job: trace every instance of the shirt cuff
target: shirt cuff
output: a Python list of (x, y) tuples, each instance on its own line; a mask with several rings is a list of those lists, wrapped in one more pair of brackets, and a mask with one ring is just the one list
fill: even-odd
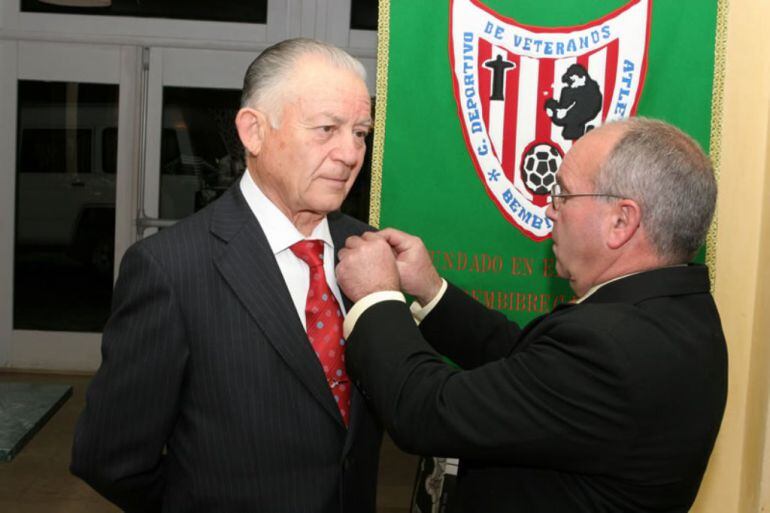
[(389, 290), (390, 291), (380, 291), (372, 293), (362, 298), (353, 305), (345, 318), (343, 325), (343, 334), (346, 340), (353, 330), (358, 319), (364, 312), (368, 308), (378, 303), (391, 300), (397, 300), (406, 303), (406, 300), (402, 292)]
[(410, 311), (415, 320), (419, 324), (429, 314), (443, 297), (448, 287), (446, 280), (442, 278), (442, 284), (440, 290), (429, 303), (424, 306), (420, 305), (417, 301), (413, 302), (410, 306)]

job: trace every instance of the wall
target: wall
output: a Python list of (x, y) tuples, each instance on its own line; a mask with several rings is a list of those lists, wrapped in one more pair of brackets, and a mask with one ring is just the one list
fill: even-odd
[(765, 22), (770, 18), (770, 4), (765, 0), (730, 0), (728, 13), (726, 65), (724, 86), (718, 208), (717, 216), (715, 296), (722, 318), (729, 349), (730, 362), (728, 404), (719, 437), (693, 513), (753, 513), (770, 509), (767, 486), (763, 487), (763, 464), (769, 461), (766, 440), (768, 409), (768, 353), (767, 342), (770, 337), (770, 270), (766, 262), (770, 256), (770, 189), (767, 178), (770, 159), (768, 141), (770, 117), (770, 35)]

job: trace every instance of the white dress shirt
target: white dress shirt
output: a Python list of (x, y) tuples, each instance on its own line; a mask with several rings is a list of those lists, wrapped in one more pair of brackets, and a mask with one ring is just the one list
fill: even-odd
[[(404, 294), (399, 291), (393, 291), (387, 290), (372, 293), (362, 298), (353, 305), (343, 324), (343, 334), (346, 339), (352, 331), (359, 317), (370, 307), (378, 303), (391, 300), (406, 302)], [(433, 309), (443, 297), (448, 287), (446, 280), (442, 278), (442, 284), (439, 290), (432, 300), (423, 306), (415, 300), (409, 307), (413, 318), (418, 325)]]
[[(240, 182), (240, 188), (251, 210), (259, 222), (274, 255), (279, 268), (288, 288), (299, 318), (306, 330), (305, 304), (309, 288), (309, 268), (306, 263), (294, 255), (290, 248), (295, 243), (306, 239), (291, 222), (259, 188), (246, 170)], [(324, 271), (326, 280), (344, 315), (345, 309), (337, 283), (334, 271), (334, 247), (329, 228), (328, 222), (325, 217), (314, 229), (308, 239), (322, 240), (324, 244)]]

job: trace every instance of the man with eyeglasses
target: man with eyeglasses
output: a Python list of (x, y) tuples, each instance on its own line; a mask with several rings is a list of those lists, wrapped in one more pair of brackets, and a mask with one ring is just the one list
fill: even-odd
[[(349, 238), (337, 269), (338, 283), (355, 304), (345, 322), (348, 372), (371, 402), (393, 438), (403, 449), (420, 454), (461, 458), (454, 511), (547, 513), (606, 512), (687, 512), (694, 501), (722, 419), (726, 396), (727, 368), (726, 346), (706, 267), (689, 263), (704, 242), (715, 209), (716, 185), (710, 161), (692, 139), (673, 126), (654, 120), (638, 118), (605, 124), (576, 141), (559, 170), (547, 215), (553, 224), (553, 246), (558, 274), (568, 280), (578, 298), (521, 328), (440, 278), (420, 238), (391, 229)], [(410, 312), (400, 289), (417, 298)], [(459, 369), (444, 363), (441, 353), (460, 365)]]

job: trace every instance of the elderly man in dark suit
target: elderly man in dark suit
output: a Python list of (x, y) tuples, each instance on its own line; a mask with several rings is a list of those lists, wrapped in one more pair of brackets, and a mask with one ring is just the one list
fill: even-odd
[(103, 335), (103, 362), (88, 391), (86, 407), (77, 425), (71, 470), (123, 510), (138, 512), (373, 512), (381, 429), (345, 375), (342, 319), (349, 301), (340, 294), (333, 275), (335, 253), (349, 235), (360, 234), (367, 226), (336, 212), (363, 165), (365, 138), (371, 128), (370, 101), (361, 64), (340, 49), (316, 41), (300, 39), (282, 42), (264, 51), (249, 67), (244, 82), (242, 107), (235, 120), (249, 167), (243, 178), (211, 206), (129, 249), (122, 262), (111, 316)]
[[(553, 224), (553, 246), (559, 275), (569, 280), (578, 298), (577, 304), (562, 305), (522, 329), (439, 278), (420, 239), (394, 230), (349, 239), (336, 272), (344, 293), (357, 302), (346, 321), (348, 371), (373, 404), (396, 442), (407, 450), (424, 454), (462, 458), (457, 481), (458, 511), (545, 513), (687, 512), (694, 500), (721, 422), (726, 396), (726, 345), (705, 266), (687, 264), (704, 241), (715, 207), (716, 187), (710, 162), (694, 141), (674, 127), (654, 120), (634, 119), (607, 124), (588, 133), (573, 146), (561, 165), (548, 214)], [(418, 298), (411, 311), (421, 322), (418, 328), (398, 291), (400, 287)], [(445, 365), (439, 352), (461, 365), (462, 370)]]

